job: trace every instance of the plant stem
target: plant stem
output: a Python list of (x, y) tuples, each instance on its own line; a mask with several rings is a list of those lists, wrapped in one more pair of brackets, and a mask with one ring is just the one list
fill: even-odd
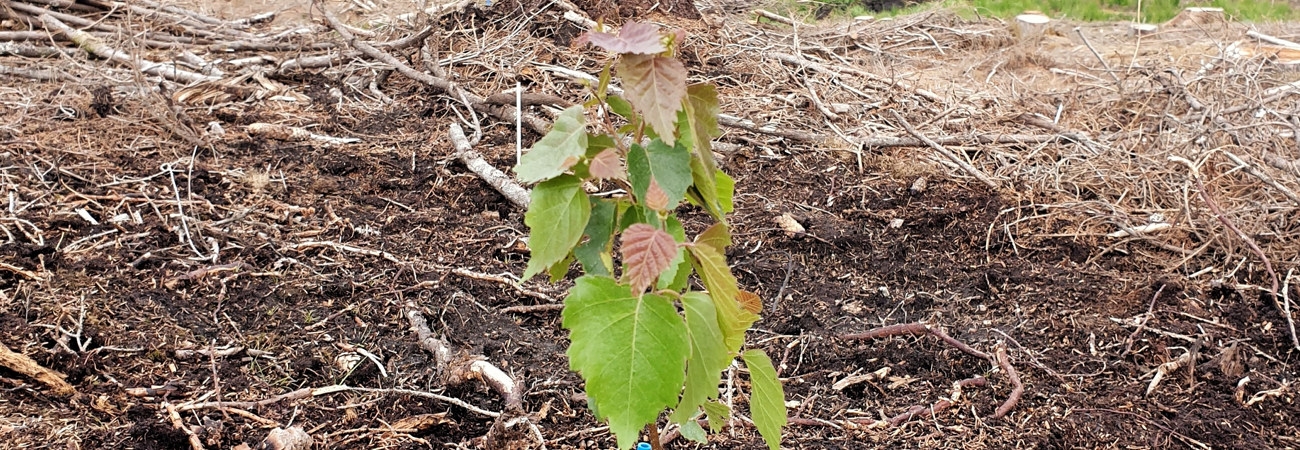
[(653, 450), (665, 450), (660, 439), (660, 434), (657, 425), (657, 421), (648, 424), (648, 439)]

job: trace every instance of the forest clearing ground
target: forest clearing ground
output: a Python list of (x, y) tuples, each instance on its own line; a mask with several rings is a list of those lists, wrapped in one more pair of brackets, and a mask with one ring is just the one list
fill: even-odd
[[(705, 8), (704, 22), (653, 15), (655, 21), (688, 30), (681, 55), (694, 78), (719, 84), (726, 132), (716, 149), (724, 170), (736, 178), (735, 244), (729, 253), (742, 286), (763, 296), (765, 311), (751, 338), (777, 361), (796, 423), (785, 430), (787, 448), (1300, 448), (1300, 409), (1294, 384), (1300, 364), (1284, 309), (1297, 315), (1300, 220), (1289, 192), (1300, 190), (1296, 112), (1300, 76), (1263, 58), (1232, 59), (1222, 55), (1249, 27), (1233, 23), (1133, 37), (1123, 24), (1062, 24), (1031, 40), (996, 21), (968, 21), (938, 10), (884, 21), (785, 27)], [(416, 304), (432, 329), (466, 356), (480, 355), (524, 383), (523, 407), (550, 448), (608, 448), (613, 444), (583, 403), (581, 380), (568, 369), (558, 311), (546, 305), (563, 297), (567, 284), (508, 283), (525, 265), (522, 212), (457, 161), (448, 137), (448, 124), (472, 120), (463, 103), (357, 55), (308, 71), (216, 65), (226, 76), (157, 93), (158, 83), (116, 64), (74, 53), (51, 60), (0, 56), (2, 67), (50, 68), (69, 77), (53, 82), (1, 74), (0, 107), (0, 343), (64, 375), (78, 393), (64, 398), (18, 373), (0, 367), (0, 439), (18, 448), (185, 448), (257, 445), (273, 427), (301, 426), (323, 448), (483, 447), (503, 400), (481, 382), (447, 385), (410, 325), (408, 304)], [(445, 77), (488, 101), (519, 83), (529, 92), (580, 103), (585, 89), (563, 70), (599, 73), (600, 54), (569, 45), (584, 30), (557, 3), (504, 0), (489, 8), (476, 3), (438, 17), (426, 48)], [(1025, 396), (1004, 419), (989, 419), (1013, 388), (1001, 369), (928, 336), (853, 341), (843, 336), (921, 320), (986, 353), (1002, 344), (1025, 385)], [(515, 124), (479, 110), (477, 152), (502, 171), (515, 164)], [(390, 18), (396, 8), (355, 14), (328, 4), (351, 24), (388, 23), (363, 40), (383, 43), (421, 29)], [(270, 139), (249, 132), (255, 122), (302, 127), (317, 135), (361, 139), (348, 145)], [(738, 420), (703, 448), (759, 448), (758, 434)], [(166, 35), (169, 29), (144, 19), (71, 10), (114, 26)], [(870, 424), (947, 398), (952, 408), (896, 427)], [(308, 52), (216, 51), (198, 55), (212, 62), (265, 54), (282, 63)], [(119, 36), (109, 42), (157, 61), (179, 53)], [(347, 50), (325, 27), (289, 42), (336, 44), (310, 54)], [(418, 50), (385, 48), (422, 71), (429, 67)], [(556, 105), (544, 98), (524, 110), (545, 119)], [(774, 219), (787, 215), (807, 232), (788, 235)], [(540, 448), (537, 438), (511, 434), (512, 448)], [(955, 381), (987, 377), (987, 386), (969, 385), (953, 398)], [(194, 408), (213, 401), (248, 402), (239, 408)], [(905, 129), (909, 126), (952, 154), (946, 157)], [(402, 390), (432, 393), (466, 402), (471, 408)], [(1283, 38), (1287, 23), (1258, 28)], [(540, 137), (524, 125), (524, 147)], [(732, 373), (727, 383), (747, 383), (746, 373)], [(1275, 274), (1280, 298), (1268, 294)], [(742, 416), (746, 399), (731, 398)]]

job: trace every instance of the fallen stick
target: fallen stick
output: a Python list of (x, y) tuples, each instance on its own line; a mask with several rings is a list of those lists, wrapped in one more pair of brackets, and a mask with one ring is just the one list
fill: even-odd
[(1150, 301), (1148, 310), (1140, 319), (1136, 321), (1136, 328), (1125, 341), (1125, 348), (1120, 357), (1121, 360), (1130, 353), (1133, 345), (1136, 341), (1141, 332), (1145, 329), (1145, 324), (1150, 320), (1153, 315), (1154, 309), (1156, 302), (1167, 285), (1162, 283)]
[(450, 125), (451, 140), (456, 150), (455, 157), (472, 172), (476, 174), (521, 210), (526, 210), (530, 202), (530, 191), (514, 182), (512, 178), (485, 161), (480, 154), (473, 149), (459, 124), (454, 123)]
[[(939, 143), (943, 146), (969, 146), (969, 144), (1023, 144), (1029, 146), (1053, 142), (1069, 142), (1070, 138), (1062, 134), (975, 134), (955, 137), (930, 138), (931, 142)], [(726, 114), (718, 114), (718, 124), (756, 133), (806, 142), (825, 142), (832, 137), (805, 131), (783, 130), (773, 126), (759, 126), (748, 120)], [(874, 138), (853, 138), (853, 142), (869, 148), (918, 147), (926, 147), (931, 146), (923, 140), (912, 137), (876, 137)]]
[(173, 427), (185, 434), (192, 450), (204, 450), (205, 448), (202, 441), (191, 428), (185, 425), (183, 420), (174, 405), (168, 402), (164, 402), (161, 406), (166, 412)]
[(7, 43), (13, 42), (30, 41), (44, 41), (49, 39), (49, 34), (45, 32), (35, 31), (0, 31), (0, 41), (3, 41)]
[(527, 305), (520, 305), (503, 308), (498, 311), (506, 313), (524, 313), (545, 312), (562, 310), (565, 306), (560, 303), (553, 303), (549, 304)]
[(1024, 387), (1017, 372), (1010, 363), (1006, 350), (1006, 346), (999, 344), (995, 350), (996, 362), (1006, 373), (1012, 384), (1013, 388), (1011, 393), (1001, 406), (999, 406), (992, 418), (996, 419), (1000, 419), (1006, 416), (1018, 403), (1024, 392)]
[(1055, 123), (1041, 116), (1034, 114), (1025, 113), (1018, 116), (1014, 119), (1023, 123), (1053, 132), (1066, 139), (1082, 144), (1094, 153), (1097, 153), (1101, 145), (1082, 132), (1078, 132), (1066, 129)]
[(891, 109), (890, 112), (897, 121), (904, 127), (907, 132), (923, 142), (957, 165), (964, 171), (973, 176), (991, 188), (997, 189), (999, 184), (969, 163), (941, 145), (925, 136), (919, 132), (896, 111)]
[[(81, 3), (85, 3), (111, 13), (125, 10), (138, 17), (147, 18), (154, 18), (167, 22), (168, 26), (179, 28), (182, 33), (211, 38), (215, 40), (236, 39), (258, 39), (257, 35), (240, 30), (232, 23), (173, 6), (158, 3), (146, 0), (133, 0), (129, 2), (122, 2), (110, 0), (77, 0)], [(45, 0), (36, 0), (40, 2)]]
[(1245, 169), (1246, 172), (1279, 191), (1291, 201), (1295, 206), (1300, 206), (1300, 197), (1294, 192), (1285, 186), (1281, 184), (1265, 173), (1261, 171), (1254, 165), (1244, 160), (1237, 155), (1226, 150), (1222, 150), (1223, 154), (1234, 163)]
[(837, 77), (845, 73), (857, 76), (872, 81), (901, 88), (936, 103), (943, 103), (943, 98), (939, 95), (925, 89), (918, 88), (905, 81), (887, 78), (854, 68), (841, 66), (836, 66), (832, 68), (796, 55), (774, 52), (767, 55), (782, 62), (801, 66)]
[[(1030, 145), (1054, 142), (1066, 140), (1066, 137), (1059, 135), (994, 134), (980, 134), (968, 136), (950, 136), (930, 138), (930, 141), (943, 145), (997, 144), (1019, 144)], [(914, 137), (874, 137), (854, 139), (855, 142), (869, 148), (914, 147), (926, 147), (929, 143)]]
[(471, 271), (463, 268), (454, 268), (451, 273), (461, 277), (493, 282), (505, 286), (510, 287), (520, 294), (526, 296), (549, 302), (555, 302), (554, 298), (542, 293), (529, 290), (524, 288), (513, 281), (501, 276)]
[(1255, 39), (1273, 44), (1290, 48), (1300, 50), (1300, 43), (1264, 34), (1254, 30), (1249, 30), (1244, 34), (1247, 36)]
[(69, 396), (76, 393), (75, 388), (65, 380), (65, 375), (55, 371), (45, 368), (29, 357), (23, 354), (11, 351), (5, 344), (0, 343), (0, 367), (4, 367), (15, 372), (37, 381), (51, 388), (57, 396)]
[(166, 279), (162, 284), (169, 289), (175, 289), (182, 281), (192, 281), (200, 279), (208, 275), (226, 272), (251, 269), (251, 267), (245, 263), (237, 261), (230, 263), (205, 267), (194, 270), (178, 276)]
[(1088, 40), (1080, 27), (1075, 27), (1073, 30), (1098, 61), (1102, 64), (1105, 71), (1117, 84), (1121, 84), (1122, 82), (1114, 72), (1106, 60), (1102, 56), (1093, 46)]
[(897, 427), (914, 418), (927, 418), (932, 417), (954, 405), (961, 395), (964, 388), (973, 387), (982, 387), (987, 385), (987, 380), (981, 376), (975, 376), (975, 377), (954, 382), (953, 387), (953, 393), (950, 398), (941, 399), (931, 406), (915, 405), (905, 412), (891, 418), (886, 421), (890, 426)]
[(477, 355), (453, 359), (452, 350), (445, 340), (435, 335), (429, 327), (428, 322), (414, 302), (408, 302), (406, 315), (412, 329), (416, 333), (420, 347), (433, 354), (437, 365), (436, 370), (442, 374), (447, 384), (456, 385), (472, 379), (479, 379), (502, 397), (506, 411), (520, 411), (522, 407), (522, 386), (503, 371)]
[(7, 270), (30, 280), (37, 281), (41, 281), (44, 279), (38, 273), (26, 270), (8, 263), (0, 262), (0, 269)]
[[(328, 67), (335, 65), (340, 61), (363, 56), (362, 52), (355, 50), (349, 50), (331, 54), (307, 56), (301, 56), (284, 60), (277, 69), (277, 73), (282, 74), (295, 70)], [(411, 35), (391, 41), (373, 44), (376, 48), (403, 49), (422, 43), (424, 39), (432, 33), (433, 27), (428, 27)]]
[(498, 417), (502, 414), (476, 407), (462, 400), (428, 392), (396, 388), (370, 388), (354, 387), (343, 385), (332, 385), (319, 388), (304, 388), (258, 401), (226, 402), (210, 402), (188, 403), (177, 405), (176, 409), (180, 412), (208, 409), (233, 408), (244, 409), (255, 409), (281, 402), (299, 400), (343, 392), (361, 392), (387, 394), (400, 394), (432, 399), (455, 405), (477, 414), (489, 417)]
[(940, 329), (921, 322), (890, 325), (873, 329), (862, 333), (843, 335), (841, 339), (852, 340), (870, 340), (874, 339), (907, 335), (919, 335), (930, 334), (942, 340), (953, 347), (973, 356), (991, 361), (993, 357), (986, 353), (973, 348), (966, 344), (952, 337)]
[(247, 125), (246, 130), (250, 135), (288, 142), (317, 141), (327, 144), (340, 145), (361, 142), (359, 138), (346, 138), (316, 134), (306, 129), (285, 125), (259, 122)]
[(759, 17), (765, 18), (776, 22), (795, 27), (796, 23), (793, 19), (762, 9), (754, 9), (752, 12)]
[(302, 51), (316, 51), (333, 49), (337, 47), (336, 44), (328, 42), (319, 42), (308, 44), (289, 42), (265, 42), (241, 40), (242, 41), (226, 41), (214, 43), (207, 46), (208, 50), (214, 52), (264, 51), (269, 52)]
[(87, 52), (132, 68), (146, 74), (162, 77), (171, 80), (184, 83), (193, 83), (216, 80), (217, 78), (211, 77), (177, 68), (173, 65), (156, 63), (139, 58), (113, 48), (86, 32), (73, 29), (57, 19), (47, 14), (42, 14), (39, 18), (46, 28), (63, 34)]
[[(66, 24), (88, 30), (91, 35), (101, 38), (119, 38), (125, 36), (130, 36), (138, 42), (150, 47), (161, 48), (182, 48), (182, 44), (203, 44), (211, 42), (211, 39), (187, 36), (180, 36), (143, 31), (136, 31), (128, 30), (107, 24), (102, 21), (93, 21), (77, 16), (50, 10), (27, 4), (11, 3), (14, 9), (28, 15), (23, 17), (28, 26), (34, 28), (38, 25), (30, 19), (44, 15), (48, 15)], [(226, 38), (218, 36), (221, 40)], [(48, 36), (44, 40), (49, 40)]]
[(829, 138), (820, 134), (791, 130), (784, 130), (769, 126), (759, 126), (749, 120), (723, 114), (718, 115), (718, 124), (729, 127), (742, 129), (748, 131), (790, 139), (795, 141), (810, 142), (821, 142), (825, 141)]
[[(33, 18), (39, 20), (39, 16), (44, 15), (48, 15), (61, 21), (62, 22), (89, 29), (127, 35), (124, 31), (116, 27), (97, 21), (93, 21), (73, 15), (50, 10), (33, 5), (16, 2), (6, 2), (6, 5), (14, 11), (22, 13), (27, 15), (19, 17), (26, 22)], [(35, 27), (35, 23), (28, 22), (29, 25)]]
[(86, 4), (79, 4), (72, 0), (22, 0), (29, 3), (45, 4), (45, 5), (63, 9), (67, 9), (81, 12), (96, 13), (102, 12), (102, 10), (93, 6)]
[(332, 248), (338, 251), (356, 253), (371, 256), (380, 257), (396, 264), (404, 264), (406, 263), (389, 252), (358, 247), (331, 241), (308, 241), (300, 243), (287, 245), (283, 250), (304, 250), (312, 248), (327, 247)]

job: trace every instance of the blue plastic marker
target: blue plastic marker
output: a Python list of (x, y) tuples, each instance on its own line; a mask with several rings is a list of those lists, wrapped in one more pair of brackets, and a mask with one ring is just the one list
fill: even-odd
[(650, 443), (646, 442), (641, 442), (636, 446), (636, 450), (651, 450), (652, 448)]

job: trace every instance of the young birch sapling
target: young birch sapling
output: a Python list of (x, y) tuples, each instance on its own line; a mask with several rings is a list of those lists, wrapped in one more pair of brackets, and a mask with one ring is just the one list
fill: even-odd
[[(715, 163), (709, 141), (719, 136), (717, 91), (712, 84), (687, 84), (687, 68), (674, 55), (684, 35), (679, 32), (663, 33), (656, 25), (628, 22), (618, 33), (586, 33), (578, 39), (616, 55), (606, 65), (588, 103), (563, 110), (551, 130), (522, 157), (514, 172), (523, 183), (535, 183), (525, 221), (530, 230), (531, 256), (522, 279), (546, 272), (553, 281), (563, 277), (576, 259), (583, 272), (564, 300), (563, 324), (572, 342), (567, 352), (571, 367), (584, 378), (590, 406), (597, 418), (608, 423), (621, 449), (632, 448), (640, 431), (669, 410), (668, 420), (680, 425), (683, 437), (703, 442), (706, 434), (697, 421), (702, 415), (715, 433), (731, 412), (718, 398), (721, 375), (739, 355), (750, 373), (750, 415), (769, 448), (777, 450), (786, 417), (783, 391), (769, 357), (759, 349), (742, 350), (746, 330), (758, 319), (762, 304), (757, 295), (740, 289), (728, 265), (725, 250), (732, 242), (725, 216), (732, 211), (734, 183)], [(715, 223), (689, 241), (675, 210), (683, 201), (705, 210)], [(590, 195), (584, 185), (618, 186), (625, 195)], [(622, 96), (610, 93), (610, 80), (616, 74), (622, 85)], [(692, 290), (691, 273), (707, 291)], [(621, 264), (615, 265), (615, 248)]]

